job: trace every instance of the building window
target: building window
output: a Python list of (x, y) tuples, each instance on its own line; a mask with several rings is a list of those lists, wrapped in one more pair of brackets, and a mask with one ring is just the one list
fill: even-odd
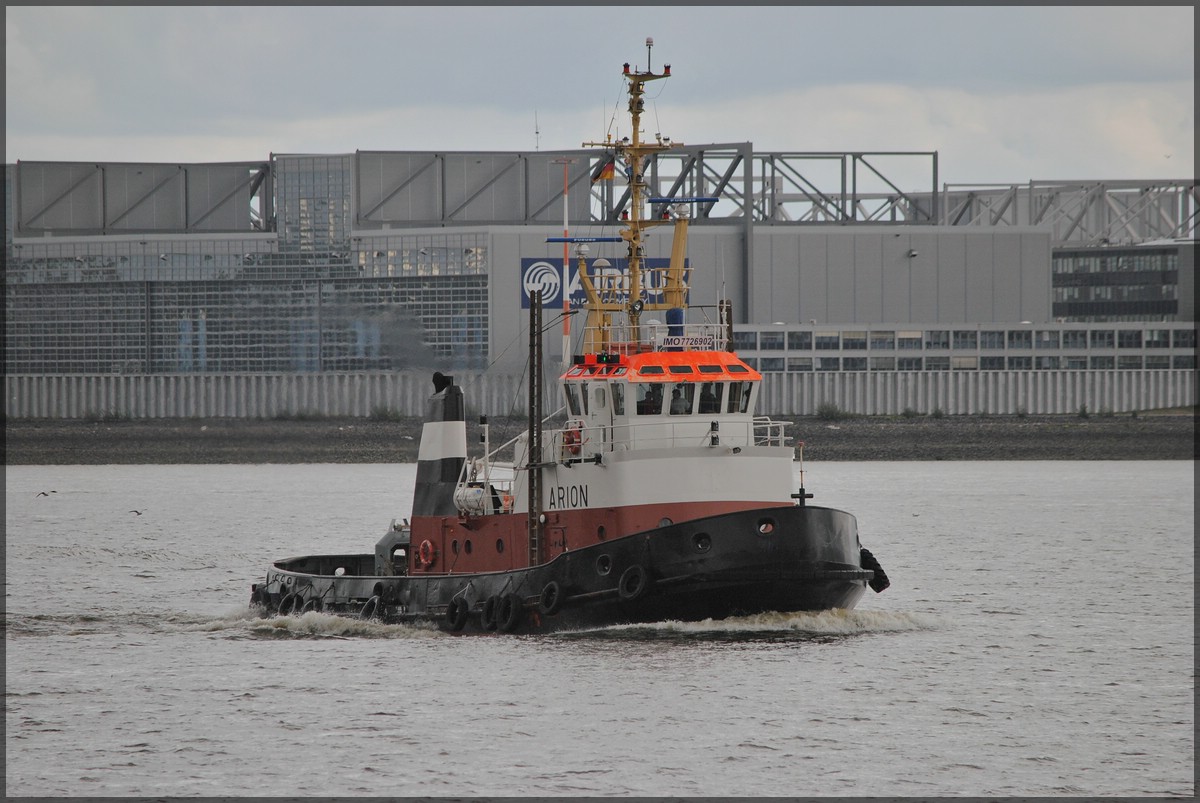
[(758, 362), (757, 358), (751, 357), (741, 357), (742, 361), (751, 369), (757, 370), (758, 366)]
[(812, 333), (807, 331), (794, 331), (787, 333), (787, 348), (790, 350), (811, 350), (812, 346)]
[(773, 350), (783, 350), (784, 346), (785, 336), (783, 332), (773, 332), (761, 332), (759, 336), (759, 349), (764, 351)]
[(1149, 355), (1145, 357), (1145, 369), (1170, 369), (1170, 355)]
[(982, 331), (979, 333), (980, 339), (980, 348), (986, 350), (1002, 350), (1005, 346), (1005, 331)]
[(947, 356), (939, 357), (927, 357), (925, 361), (926, 363), (925, 368), (927, 371), (950, 370), (950, 358)]
[(968, 357), (963, 356), (959, 357), (953, 357), (951, 360), (951, 366), (952, 370), (977, 370), (979, 366), (978, 358), (973, 356)]
[(811, 357), (787, 357), (787, 370), (790, 372), (811, 372), (813, 369), (813, 362)]
[(821, 357), (817, 359), (816, 371), (839, 371), (841, 367), (841, 363), (840, 358), (834, 357)]
[(1059, 332), (1056, 330), (1038, 330), (1035, 334), (1035, 347), (1038, 349), (1059, 349)]
[(784, 358), (780, 357), (762, 357), (759, 362), (759, 370), (763, 372), (784, 372)]
[(868, 366), (868, 362), (866, 357), (847, 357), (843, 359), (843, 370), (848, 371), (866, 371)]
[(984, 356), (980, 358), (980, 368), (983, 370), (1003, 370), (1005, 367), (1005, 358), (1002, 356)]
[(895, 370), (895, 357), (873, 357), (870, 358), (870, 369), (873, 371), (890, 371)]
[(970, 330), (955, 330), (953, 333), (953, 348), (957, 350), (964, 350), (966, 349), (973, 350), (977, 348), (977, 332)]
[(1142, 357), (1139, 355), (1120, 355), (1117, 359), (1117, 369), (1142, 369)]
[(1170, 330), (1162, 329), (1148, 329), (1145, 334), (1145, 348), (1170, 348)]
[(842, 350), (866, 350), (867, 346), (867, 336), (865, 331), (844, 331), (842, 334)]
[(1117, 340), (1119, 348), (1142, 348), (1142, 334), (1141, 330), (1119, 330)]
[(836, 332), (821, 332), (815, 334), (815, 348), (818, 350), (838, 350), (840, 345), (840, 335)]
[(1115, 358), (1111, 356), (1092, 356), (1090, 359), (1090, 367), (1094, 370), (1100, 370), (1113, 369), (1115, 366)]
[(929, 330), (924, 333), (925, 338), (924, 343), (925, 349), (948, 349), (950, 346), (950, 333), (946, 330)]
[(1007, 346), (1010, 349), (1028, 349), (1032, 348), (1032, 333), (1027, 330), (1009, 330)]
[(1064, 368), (1070, 370), (1083, 370), (1088, 368), (1088, 358), (1084, 356), (1066, 356), (1064, 359)]
[(1091, 330), (1089, 333), (1090, 347), (1094, 349), (1101, 348), (1113, 348), (1115, 344), (1114, 332), (1111, 330)]
[(923, 370), (923, 359), (919, 357), (901, 357), (897, 359), (897, 369), (901, 371), (919, 371)]
[(1039, 370), (1057, 370), (1061, 364), (1058, 356), (1038, 356), (1035, 360), (1035, 367)]
[(1174, 355), (1172, 359), (1172, 364), (1175, 369), (1195, 369), (1197, 366), (1195, 353), (1188, 355)]
[(1062, 332), (1062, 344), (1064, 349), (1087, 349), (1087, 334), (1086, 330), (1069, 329)]
[(921, 350), (922, 346), (922, 333), (919, 331), (900, 331), (897, 335), (897, 350)]
[(1173, 331), (1173, 346), (1176, 348), (1182, 348), (1195, 349), (1197, 344), (1196, 329), (1177, 329)]
[(893, 350), (895, 347), (895, 331), (872, 331), (870, 334), (870, 350)]
[(1032, 367), (1032, 358), (1028, 356), (1015, 356), (1007, 358), (1007, 366), (1008, 370), (1030, 370)]
[(735, 351), (750, 351), (757, 350), (758, 346), (758, 339), (757, 332), (751, 331), (735, 331), (733, 335), (733, 343)]

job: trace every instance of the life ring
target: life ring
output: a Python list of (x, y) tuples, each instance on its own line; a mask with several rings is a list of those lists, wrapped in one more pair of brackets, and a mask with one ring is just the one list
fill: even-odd
[(621, 599), (627, 601), (635, 600), (643, 594), (647, 585), (647, 572), (640, 564), (635, 564), (628, 567), (621, 575), (618, 585), (618, 594)]
[(377, 618), (380, 611), (380, 604), (381, 600), (379, 596), (373, 596), (365, 603), (359, 613), (359, 619), (366, 620)]
[(299, 598), (295, 593), (289, 592), (283, 596), (280, 601), (278, 611), (279, 615), (289, 615), (295, 611)]
[(561, 609), (563, 601), (563, 597), (560, 585), (555, 581), (551, 581), (546, 584), (542, 590), (539, 601), (539, 610), (546, 615), (554, 615)]
[(501, 598), (497, 613), (498, 627), (505, 632), (511, 632), (516, 629), (523, 611), (523, 601), (520, 596), (515, 593), (508, 593)]
[(573, 455), (579, 455), (581, 448), (581, 431), (577, 428), (572, 428), (563, 431), (563, 443), (566, 450)]
[(451, 631), (457, 632), (462, 630), (467, 620), (470, 606), (464, 597), (458, 597), (451, 600), (446, 609), (445, 615), (447, 624)]
[(436, 552), (434, 546), (430, 540), (426, 539), (421, 542), (418, 549), (417, 558), (419, 564), (423, 567), (427, 568), (432, 565), (436, 557)]
[(321, 612), (323, 609), (323, 603), (321, 599), (317, 597), (314, 597), (304, 602), (303, 606), (301, 608), (301, 613), (314, 612)]
[(497, 625), (497, 612), (499, 605), (499, 596), (493, 595), (486, 600), (481, 611), (481, 627), (488, 631), (496, 629)]

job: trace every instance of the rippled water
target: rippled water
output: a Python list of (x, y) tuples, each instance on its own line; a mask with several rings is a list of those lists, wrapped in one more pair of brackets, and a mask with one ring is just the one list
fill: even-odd
[(6, 794), (11, 795), (567, 795), (1194, 795), (1194, 542), (1193, 463), (1192, 462), (810, 463), (805, 481), (816, 502), (856, 512), (863, 540), (886, 568), (893, 587), (846, 612), (620, 628), (537, 637), (449, 636), (425, 629), (364, 623), (317, 614), (261, 620), (247, 617), (248, 591), (272, 558), (316, 552), (368, 551), (392, 518), (408, 515), (414, 466), (182, 466), (8, 467), (6, 474)]

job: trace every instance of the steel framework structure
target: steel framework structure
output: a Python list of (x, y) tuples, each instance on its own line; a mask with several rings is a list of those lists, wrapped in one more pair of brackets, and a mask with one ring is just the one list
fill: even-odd
[(1000, 226), (1011, 225), (1051, 227), (1053, 246), (1075, 245), (1090, 246), (1133, 244), (1162, 240), (1194, 239), (1200, 211), (1200, 193), (1194, 180), (1065, 182), (1061, 181), (1031, 181), (1026, 185), (944, 185), (940, 224), (950, 226)]

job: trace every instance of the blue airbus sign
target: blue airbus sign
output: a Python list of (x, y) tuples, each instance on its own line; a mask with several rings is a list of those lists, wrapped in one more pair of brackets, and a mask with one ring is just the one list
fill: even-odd
[[(543, 305), (561, 307), (563, 299), (563, 265), (561, 260), (542, 258), (521, 258), (521, 307), (528, 310), (530, 292), (539, 288), (542, 292)], [(643, 284), (651, 301), (659, 296), (669, 262), (669, 258), (646, 258), (642, 260), (643, 272)], [(582, 306), (586, 298), (577, 268), (578, 263), (575, 258), (569, 261), (567, 280), (567, 293), (572, 307)], [(624, 275), (626, 268), (626, 258), (608, 259), (612, 267), (602, 268), (603, 272)], [(589, 270), (595, 277), (595, 269), (591, 268), (592, 260), (588, 260)]]

